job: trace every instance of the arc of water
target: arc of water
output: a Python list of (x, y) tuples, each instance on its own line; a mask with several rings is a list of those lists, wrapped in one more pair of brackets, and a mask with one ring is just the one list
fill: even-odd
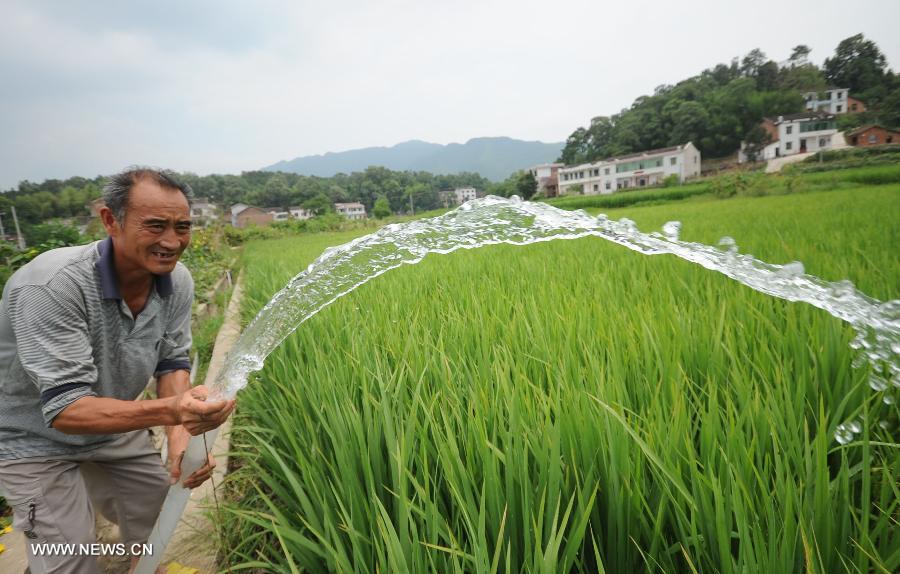
[[(671, 254), (727, 276), (755, 290), (784, 300), (806, 302), (850, 324), (857, 333), (852, 345), (860, 351), (860, 360), (872, 365), (870, 385), (874, 390), (895, 393), (900, 383), (900, 300), (881, 302), (858, 291), (849, 281), (828, 282), (806, 273), (798, 261), (784, 265), (771, 264), (738, 252), (733, 238), (723, 238), (719, 247), (679, 240), (680, 223), (668, 222), (660, 233), (641, 233), (632, 220), (611, 221), (604, 216), (593, 217), (583, 211), (564, 211), (546, 204), (490, 196), (468, 202), (457, 209), (439, 217), (385, 226), (381, 230), (326, 251), (305, 270), (297, 275), (264, 307), (240, 337), (211, 388), (211, 397), (230, 398), (246, 385), (249, 374), (262, 368), (264, 359), (301, 324), (334, 301), (372, 279), (403, 265), (419, 263), (428, 253), (446, 254), (459, 250), (499, 244), (522, 245), (552, 240), (600, 237), (646, 255)], [(198, 468), (206, 458), (201, 439), (193, 438), (183, 464), (196, 463)], [(841, 425), (835, 436), (841, 442), (849, 442), (855, 434), (853, 426)], [(170, 493), (173, 505), (182, 504), (181, 496)], [(161, 536), (156, 543), (163, 550), (169, 536)], [(172, 514), (168, 497), (162, 513)], [(153, 570), (139, 567), (138, 574), (152, 574)], [(893, 394), (885, 394), (885, 400), (893, 400)]]

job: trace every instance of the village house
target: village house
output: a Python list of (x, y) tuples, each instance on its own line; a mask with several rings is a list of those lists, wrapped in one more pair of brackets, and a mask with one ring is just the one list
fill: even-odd
[(846, 133), (845, 138), (849, 145), (863, 147), (876, 145), (893, 144), (900, 144), (900, 132), (888, 129), (878, 125), (863, 126)]
[(350, 203), (335, 203), (334, 205), (335, 211), (350, 220), (360, 220), (366, 218), (365, 206), (363, 204), (356, 202)]
[(843, 140), (836, 127), (836, 119), (834, 114), (822, 112), (806, 112), (797, 114), (781, 116), (775, 119), (765, 118), (760, 126), (769, 134), (769, 142), (753, 154), (748, 142), (742, 142), (738, 157), (739, 164), (752, 160), (765, 161), (775, 158), (805, 153), (812, 153), (843, 146)]
[(268, 208), (264, 208), (266, 212), (272, 215), (272, 222), (287, 222), (290, 218), (290, 214), (288, 211), (284, 211), (283, 208), (277, 207), (272, 207)]
[(273, 218), (272, 214), (263, 209), (245, 204), (239, 203), (231, 206), (231, 222), (233, 227), (238, 228), (245, 228), (250, 225), (267, 226), (273, 222)]
[(565, 166), (561, 163), (550, 163), (548, 164), (543, 164), (531, 167), (529, 171), (537, 182), (537, 194), (541, 194), (545, 197), (555, 197), (559, 194), (558, 183), (558, 175), (559, 169)]
[(315, 213), (311, 210), (298, 207), (290, 207), (289, 212), (291, 217), (298, 220), (307, 220), (313, 217)]
[(191, 216), (194, 224), (199, 225), (204, 227), (218, 220), (219, 219), (218, 208), (216, 205), (210, 202), (205, 198), (195, 198), (191, 204)]
[(95, 218), (99, 217), (100, 209), (106, 205), (102, 197), (98, 197), (90, 202), (88, 206), (91, 218)]
[(584, 195), (611, 194), (621, 189), (638, 188), (659, 185), (669, 176), (676, 175), (680, 182), (700, 175), (701, 153), (689, 142), (683, 145), (641, 152), (558, 169), (559, 196), (569, 194), (573, 188), (580, 187)]
[(470, 200), (477, 198), (478, 194), (476, 188), (467, 187), (469, 188), (457, 188), (453, 190), (443, 190), (438, 192), (439, 197), (441, 202), (444, 206), (446, 208), (452, 205), (460, 205)]
[(810, 91), (803, 94), (806, 110), (813, 112), (823, 112), (831, 114), (839, 114), (848, 113), (850, 110), (848, 106), (849, 90), (845, 88), (831, 88), (821, 92)]

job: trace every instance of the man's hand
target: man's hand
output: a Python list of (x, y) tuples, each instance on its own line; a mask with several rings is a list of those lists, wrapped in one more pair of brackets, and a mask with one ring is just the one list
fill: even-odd
[(198, 386), (175, 396), (175, 409), (177, 421), (192, 435), (198, 435), (209, 431), (219, 426), (225, 421), (232, 411), (235, 403), (234, 399), (209, 402), (205, 401), (208, 394), (205, 386)]
[[(191, 435), (182, 427), (169, 427), (167, 435), (168, 447), (167, 466), (170, 472), (170, 484), (176, 484), (180, 480), (182, 472), (182, 464), (186, 449)], [(216, 465), (213, 455), (209, 453), (207, 463), (182, 482), (184, 486), (191, 489), (195, 488), (210, 478)]]

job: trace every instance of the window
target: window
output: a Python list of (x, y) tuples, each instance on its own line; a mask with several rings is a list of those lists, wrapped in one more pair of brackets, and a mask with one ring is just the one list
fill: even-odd
[(839, 113), (841, 113), (843, 108), (843, 106), (839, 104), (839, 105), (836, 106), (836, 111)]
[(857, 105), (856, 103), (852, 103), (850, 108), (853, 112), (857, 111)]
[(819, 141), (819, 147), (822, 148), (826, 147), (826, 146), (829, 142), (830, 141), (826, 138), (820, 138)]
[(792, 148), (792, 142), (786, 142), (785, 147), (786, 150), (791, 150)]
[(599, 176), (599, 169), (594, 169), (593, 171), (593, 175), (595, 176)]
[(889, 135), (886, 138), (886, 143), (888, 144), (893, 143), (893, 136)]
[(585, 177), (584, 172), (585, 171), (580, 171), (579, 174), (579, 178), (583, 178)]
[(639, 186), (644, 186), (646, 185), (646, 181), (644, 178), (640, 178), (639, 181)]
[(610, 174), (610, 168), (605, 168), (604, 172), (606, 176)]
[(877, 143), (877, 135), (873, 133), (868, 136), (868, 143), (872, 144)]
[(792, 126), (788, 125), (790, 126), (786, 126), (786, 135), (791, 135), (792, 133)]
[(676, 157), (672, 157), (671, 159), (670, 157), (670, 165), (676, 165), (677, 159)]
[(611, 184), (608, 180), (605, 184), (605, 188), (606, 190), (610, 190), (611, 188)]
[(597, 184), (593, 184), (593, 190), (594, 192), (598, 192), (599, 190), (599, 185)]

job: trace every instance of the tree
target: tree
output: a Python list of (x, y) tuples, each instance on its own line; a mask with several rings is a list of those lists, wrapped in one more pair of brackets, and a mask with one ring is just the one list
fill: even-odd
[(536, 179), (531, 171), (527, 170), (520, 173), (518, 179), (516, 187), (516, 192), (522, 199), (527, 200), (531, 199), (537, 191), (538, 184)]
[(316, 216), (325, 214), (332, 211), (332, 203), (328, 196), (321, 192), (302, 203), (302, 208), (312, 211)]
[(788, 61), (790, 68), (808, 65), (808, 57), (812, 50), (806, 45), (800, 44), (793, 48), (791, 55)]
[(375, 201), (373, 209), (373, 216), (378, 219), (382, 219), (383, 218), (391, 215), (391, 209), (388, 201), (386, 197), (382, 196)]
[(858, 34), (841, 41), (836, 49), (834, 57), (825, 59), (824, 68), (826, 80), (834, 86), (848, 88), (852, 94), (861, 94), (866, 91), (879, 86), (884, 82), (886, 73), (886, 61), (885, 57), (875, 43), (865, 39), (862, 34)]

